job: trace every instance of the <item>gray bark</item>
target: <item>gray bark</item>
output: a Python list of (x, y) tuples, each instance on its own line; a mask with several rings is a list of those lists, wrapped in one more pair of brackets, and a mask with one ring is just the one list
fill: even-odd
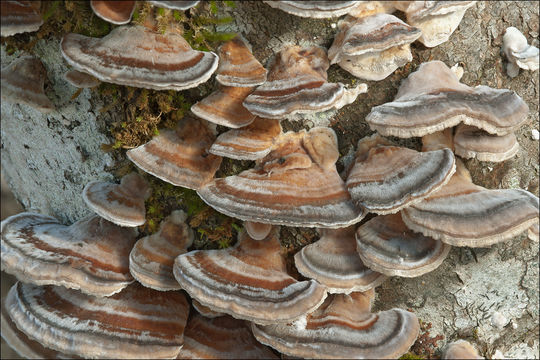
[[(539, 273), (538, 244), (530, 241), (524, 234), (510, 241), (484, 249), (454, 248), (441, 267), (431, 273), (415, 279), (392, 278), (377, 289), (376, 309), (411, 308), (423, 322), (432, 322), (431, 335), (442, 334), (445, 338), (439, 346), (459, 338), (466, 338), (475, 344), (484, 356), (492, 358), (497, 351), (514, 358), (539, 358), (538, 307)], [(102, 114), (99, 110), (106, 104), (96, 93), (85, 89), (75, 101), (68, 100), (76, 89), (63, 80), (62, 75), (67, 69), (58, 49), (58, 39), (38, 41), (35, 52), (45, 64), (51, 84), (49, 95), (59, 111), (44, 115), (25, 105), (13, 105), (2, 101), (2, 171), (17, 197), (26, 208), (55, 216), (66, 223), (74, 222), (89, 212), (83, 203), (80, 193), (85, 184), (91, 180), (112, 178), (110, 171), (116, 160), (99, 149), (100, 144), (113, 142), (107, 138), (106, 124), (124, 115), (114, 110)], [(461, 24), (447, 43), (429, 50), (418, 43), (412, 46), (414, 61), (381, 82), (368, 82), (368, 94), (360, 95), (356, 102), (338, 111), (329, 112), (298, 122), (284, 122), (284, 128), (291, 129), (329, 122), (338, 134), (341, 155), (349, 159), (358, 139), (371, 133), (364, 119), (371, 107), (392, 100), (401, 81), (420, 63), (429, 59), (443, 60), (449, 67), (461, 61), (466, 71), (461, 81), (470, 86), (483, 85), (514, 90), (526, 101), (530, 109), (528, 123), (516, 133), (521, 147), (519, 155), (503, 163), (490, 163), (473, 160), (465, 161), (476, 183), (488, 188), (524, 188), (538, 196), (538, 141), (532, 140), (531, 129), (538, 129), (539, 89), (538, 72), (521, 71), (513, 80), (506, 75), (506, 62), (500, 50), (505, 29), (512, 25), (521, 30), (533, 45), (538, 46), (539, 6), (537, 2), (479, 2), (467, 11)], [(234, 9), (226, 10), (236, 20), (231, 24), (221, 26), (220, 30), (239, 31), (251, 42), (255, 56), (264, 63), (284, 45), (290, 44), (330, 46), (336, 31), (337, 19), (322, 20), (298, 18), (269, 7), (261, 2), (240, 2)], [(354, 77), (333, 65), (329, 72), (329, 79), (350, 84)], [(495, 312), (504, 317), (503, 328), (496, 327), (491, 321)], [(2, 66), (8, 65), (18, 54), (8, 56), (2, 47)], [(413, 147), (419, 145), (415, 139), (400, 142)]]

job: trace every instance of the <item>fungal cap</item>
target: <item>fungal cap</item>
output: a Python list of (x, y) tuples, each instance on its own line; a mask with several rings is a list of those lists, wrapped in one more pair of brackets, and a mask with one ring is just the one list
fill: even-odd
[(55, 285), (78, 289), (85, 293), (98, 296), (109, 296), (120, 291), (133, 281), (129, 271), (128, 255), (135, 242), (136, 229), (119, 227), (97, 216), (86, 217), (69, 226), (62, 225), (53, 217), (31, 213), (21, 213), (4, 219), (1, 224), (1, 235), (2, 251), (1, 258), (2, 270), (14, 275), (21, 281), (41, 285)]
[(219, 64), (217, 71), (216, 80), (223, 85), (234, 87), (252, 87), (263, 84), (266, 80), (267, 71), (257, 59), (252, 54), (251, 49), (246, 40), (238, 34), (235, 38), (225, 43), (218, 48)]
[(181, 289), (173, 274), (174, 259), (179, 255), (187, 252), (187, 248), (191, 246), (193, 241), (194, 236), (193, 232), (185, 223), (187, 216), (182, 210), (175, 210), (161, 222), (160, 227), (157, 233), (139, 239), (133, 248), (129, 256), (129, 263), (130, 271), (134, 278), (143, 285), (150, 288), (161, 291), (177, 290)]
[(87, 184), (83, 191), (83, 198), (86, 204), (101, 217), (116, 224), (121, 226), (134, 227), (142, 225), (146, 222), (144, 201), (151, 195), (151, 190), (144, 178), (133, 172), (121, 178), (121, 184), (116, 184), (107, 182), (93, 181)]
[(190, 117), (186, 117), (179, 122), (175, 130), (163, 130), (149, 142), (134, 149), (127, 151), (128, 158), (137, 166), (146, 172), (176, 186), (180, 186), (192, 189), (197, 189), (210, 181), (221, 164), (222, 158), (212, 154), (208, 154), (208, 150), (215, 139), (213, 132), (206, 121)]
[(68, 63), (77, 70), (88, 73), (102, 81), (122, 85), (161, 90), (183, 90), (197, 86), (202, 83), (207, 81), (218, 66), (218, 56), (211, 52), (194, 51), (181, 35), (169, 32), (164, 34), (160, 34), (142, 26), (121, 26), (112, 30), (108, 35), (99, 39), (71, 33), (64, 36), (61, 43), (62, 54)]
[(196, 6), (200, 1), (198, 0), (194, 1), (184, 0), (161, 0), (155, 1), (150, 0), (148, 2), (155, 6), (163, 8), (166, 8), (174, 10), (187, 10), (191, 8)]
[(371, 269), (389, 276), (416, 277), (434, 270), (442, 263), (449, 253), (451, 246), (418, 233), (409, 230), (403, 222), (400, 214), (378, 216), (368, 221), (359, 227), (356, 233), (356, 241), (358, 253), (363, 262)]
[(64, 74), (64, 79), (74, 86), (80, 88), (91, 88), (96, 86), (102, 83), (97, 79), (89, 74), (75, 70), (70, 70)]
[(271, 150), (275, 139), (282, 133), (282, 129), (279, 120), (275, 119), (267, 119), (256, 117), (252, 123), (242, 128), (230, 130), (224, 133), (220, 134), (210, 148), (209, 152), (216, 155), (241, 160), (254, 160), (264, 158)]
[(279, 228), (274, 228), (264, 241), (255, 241), (244, 231), (240, 233), (237, 244), (233, 247), (222, 250), (197, 250), (177, 257), (174, 266), (174, 275), (182, 287), (195, 299), (212, 310), (229, 314), (236, 318), (264, 324), (294, 320), (319, 306), (326, 296), (325, 288), (313, 281), (298, 281), (287, 274), (285, 261), (280, 253)]
[(509, 62), (507, 65), (507, 72), (510, 77), (514, 77), (518, 75), (519, 71), (519, 68), (534, 71), (539, 69), (539, 48), (529, 45), (525, 36), (515, 27), (507, 28), (503, 37), (503, 51)]
[(304, 276), (315, 280), (326, 287), (329, 293), (349, 293), (359, 291), (366, 291), (379, 285), (387, 278), (381, 274), (373, 271), (363, 264), (360, 258), (356, 252), (356, 243), (354, 238), (355, 228), (354, 226), (338, 229), (320, 229), (321, 237), (317, 242), (304, 247), (294, 256), (296, 268)]
[(90, 4), (93, 11), (97, 16), (106, 21), (116, 25), (121, 25), (126, 24), (130, 22), (134, 11), (136, 6), (136, 1), (114, 1), (91, 0)]
[(40, 11), (41, 1), (14, 1), (6, 0), (0, 2), (0, 32), (2, 37), (11, 36), (20, 33), (37, 31), (43, 23), (43, 20)]
[(338, 17), (346, 14), (351, 11), (362, 2), (360, 1), (264, 1), (265, 3), (274, 8), (276, 8), (296, 16), (312, 18), (327, 18)]
[(184, 295), (180, 292), (161, 292), (145, 288), (135, 283), (129, 286), (121, 292), (110, 297), (98, 297), (84, 294), (78, 291), (56, 286), (39, 286), (19, 282), (12, 287), (6, 299), (6, 306), (10, 315), (17, 327), (27, 335), (45, 346), (69, 355), (74, 355), (85, 358), (173, 358), (178, 354), (184, 342), (183, 335), (189, 312), (189, 305)]
[(446, 346), (443, 352), (442, 359), (485, 359), (480, 356), (474, 346), (467, 341), (463, 340), (458, 340), (451, 343)]
[(45, 68), (40, 60), (31, 56), (23, 56), (1, 69), (1, 96), (4, 101), (15, 103), (28, 105), (38, 110), (43, 113), (48, 113), (54, 110), (54, 106), (45, 93), (44, 88), (44, 84), (47, 77)]
[(476, 158), (481, 161), (501, 162), (513, 157), (519, 152), (519, 144), (514, 133), (512, 132), (508, 134), (499, 136), (490, 134), (475, 127), (461, 124), (457, 128), (454, 137), (454, 141), (455, 153), (462, 158)]

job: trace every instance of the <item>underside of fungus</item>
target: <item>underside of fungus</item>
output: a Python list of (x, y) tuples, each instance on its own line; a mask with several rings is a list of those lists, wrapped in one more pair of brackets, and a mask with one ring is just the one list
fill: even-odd
[(127, 156), (133, 163), (146, 172), (174, 185), (193, 189), (197, 189), (211, 180), (221, 163), (221, 157), (212, 154), (208, 154), (208, 150), (215, 139), (215, 135), (206, 121), (190, 117), (186, 117), (179, 122), (175, 130), (163, 130), (149, 142), (134, 149), (127, 151)]
[(86, 293), (99, 296), (109, 296), (120, 291), (134, 280), (129, 272), (129, 253), (135, 242), (136, 233), (135, 229), (119, 227), (97, 216), (92, 216), (82, 219), (70, 226), (64, 226), (53, 217), (31, 213), (20, 213), (4, 220), (1, 224), (1, 258), (2, 270), (14, 275), (21, 281), (42, 285), (54, 284), (80, 290)]
[(278, 225), (339, 228), (361, 221), (364, 215), (363, 211), (354, 206), (343, 182), (336, 171), (335, 163), (339, 155), (335, 133), (330, 128), (314, 128), (307, 132), (303, 131), (298, 133), (289, 132), (281, 136), (273, 151), (260, 161), (254, 169), (246, 170), (235, 176), (215, 179), (200, 189), (198, 193), (205, 202), (220, 212), (242, 220)]
[(28, 105), (44, 113), (48, 113), (54, 110), (54, 106), (45, 93), (44, 88), (44, 84), (47, 76), (45, 68), (40, 60), (31, 56), (23, 56), (2, 69), (1, 72), (1, 94), (2, 100), (9, 102)]
[(422, 63), (417, 70), (401, 83), (399, 90), (393, 102), (373, 107), (366, 120), (372, 129), (385, 136), (395, 136), (404, 138), (421, 136), (455, 126), (462, 123), (480, 128), (492, 134), (503, 135), (515, 130), (527, 120), (528, 108), (527, 104), (513, 91), (504, 89), (495, 89), (481, 85), (472, 88), (464, 84), (460, 83), (453, 71), (440, 61), (432, 61), (426, 63)]
[(377, 134), (359, 141), (354, 165), (347, 178), (347, 188), (356, 205), (364, 208), (368, 211), (380, 214), (396, 213), (403, 208), (420, 201), (439, 189), (448, 182), (455, 170), (455, 162), (453, 152), (449, 149), (443, 149), (425, 152), (418, 152), (404, 147), (390, 146), (389, 142)]
[(416, 40), (421, 34), (420, 30), (408, 25), (393, 15), (380, 13), (370, 16), (357, 18), (350, 16), (339, 23), (340, 30), (328, 52), (328, 56), (332, 64), (337, 63), (341, 67), (355, 76), (367, 80), (381, 80), (385, 78), (401, 66), (412, 60), (412, 56), (409, 44)]
[(136, 6), (136, 1), (111, 1), (95, 0), (91, 0), (90, 3), (92, 9), (95, 14), (102, 19), (113, 24), (120, 25), (129, 23), (130, 21)]
[(389, 276), (417, 277), (434, 270), (444, 261), (450, 250), (451, 246), (418, 233), (409, 230), (403, 222), (400, 213), (389, 215), (382, 215), (371, 219), (359, 227), (356, 233), (357, 250), (363, 262), (371, 269)]
[(134, 278), (142, 284), (147, 287), (162, 291), (175, 290), (179, 290), (180, 286), (174, 277), (173, 272), (174, 259), (179, 255), (187, 252), (187, 248), (192, 244), (194, 235), (192, 230), (185, 223), (187, 216), (182, 210), (176, 210), (171, 213), (171, 215), (164, 219), (158, 232), (149, 236), (139, 239), (133, 248), (129, 256), (129, 265), (130, 271)]
[(236, 318), (263, 324), (291, 321), (316, 308), (321, 304), (326, 296), (326, 289), (314, 281), (298, 281), (287, 274), (285, 260), (280, 253), (279, 228), (274, 228), (265, 240), (259, 241), (250, 238), (245, 231), (240, 233), (237, 245), (223, 250), (197, 250), (178, 256), (175, 261), (174, 274), (181, 286), (195, 299), (212, 310), (229, 314)]
[(195, 87), (202, 83), (207, 81), (218, 66), (218, 56), (211, 52), (194, 51), (181, 35), (169, 32), (162, 35), (142, 26), (122, 26), (114, 29), (103, 38), (99, 39), (71, 33), (64, 36), (61, 43), (61, 50), (66, 61), (76, 69), (90, 74), (102, 81), (123, 85), (160, 90), (172, 89), (177, 91)]
[(301, 274), (308, 278), (314, 279), (326, 287), (329, 293), (348, 293), (358, 291), (366, 291), (380, 285), (387, 277), (368, 268), (361, 260), (355, 250), (356, 246), (356, 242), (354, 237), (355, 231), (355, 226), (350, 227), (338, 229), (321, 229), (321, 237), (318, 241), (303, 248), (294, 257), (296, 267)]
[(340, 294), (330, 295), (320, 307), (300, 320), (289, 324), (275, 324), (264, 326), (253, 324), (252, 329), (257, 340), (272, 347), (285, 354), (297, 357), (308, 358), (359, 358), (372, 359), (397, 358), (406, 352), (415, 341), (419, 332), (419, 323), (417, 318), (413, 313), (399, 309), (393, 309), (374, 314), (370, 312), (370, 301), (365, 293), (352, 293), (348, 295)]
[(329, 18), (342, 16), (353, 10), (362, 1), (285, 1), (263, 1), (273, 8), (277, 8), (288, 13), (296, 16), (312, 18)]
[(160, 292), (142, 287), (134, 283), (120, 293), (109, 297), (97, 297), (84, 294), (78, 291), (54, 286), (39, 286), (17, 282), (11, 289), (6, 300), (6, 308), (17, 327), (27, 335), (47, 347), (68, 354), (88, 358), (171, 358), (176, 356), (183, 344), (183, 334), (189, 311), (189, 305), (184, 295), (180, 292)]
[(243, 104), (253, 114), (265, 118), (281, 119), (297, 113), (303, 114), (320, 112), (332, 109), (338, 109), (353, 102), (358, 95), (367, 91), (367, 87), (364, 83), (352, 89), (346, 89), (342, 83), (328, 83), (326, 70), (329, 66), (327, 55), (323, 49), (315, 46), (303, 49), (299, 46), (289, 46), (278, 52), (270, 66), (267, 81), (246, 98)]

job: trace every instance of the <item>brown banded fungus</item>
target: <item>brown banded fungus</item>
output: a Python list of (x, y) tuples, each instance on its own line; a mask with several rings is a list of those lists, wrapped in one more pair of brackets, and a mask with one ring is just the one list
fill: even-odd
[(456, 155), (465, 158), (476, 158), (481, 161), (501, 162), (513, 157), (519, 152), (519, 144), (513, 132), (499, 136), (490, 134), (475, 127), (461, 124), (457, 126), (454, 137), (454, 147)]
[(442, 355), (442, 359), (485, 359), (479, 355), (477, 350), (467, 341), (463, 340), (458, 340), (446, 345)]
[(191, 8), (196, 6), (200, 1), (198, 0), (194, 1), (182, 0), (164, 0), (152, 1), (153, 0), (149, 1), (148, 2), (155, 6), (163, 8), (166, 8), (174, 10), (187, 10)]
[(395, 136), (403, 138), (422, 136), (448, 128), (462, 123), (480, 128), (492, 134), (503, 135), (515, 130), (527, 120), (528, 106), (515, 92), (505, 89), (494, 89), (486, 86), (480, 85), (473, 88), (459, 82), (454, 72), (441, 61), (433, 61), (422, 64), (402, 82), (394, 101), (373, 107), (365, 119), (372, 129), (385, 136)]
[(342, 68), (358, 78), (375, 81), (384, 79), (400, 67), (411, 61), (412, 57), (409, 44), (421, 36), (421, 31), (408, 25), (393, 15), (380, 13), (370, 16), (358, 18), (350, 16), (339, 22), (340, 31), (336, 36), (333, 43), (328, 52), (328, 56), (332, 64), (337, 63)]
[(409, 230), (403, 222), (400, 214), (378, 216), (368, 221), (359, 227), (356, 233), (356, 239), (357, 249), (361, 259), (371, 269), (389, 276), (416, 277), (434, 270), (442, 263), (449, 253), (451, 246), (418, 233)]
[(97, 79), (89, 74), (75, 70), (70, 70), (64, 74), (64, 79), (74, 86), (78, 88), (91, 88), (96, 86), (102, 83)]
[(205, 317), (210, 318), (214, 318), (226, 315), (226, 314), (219, 312), (214, 311), (212, 310), (208, 307), (203, 305), (195, 299), (191, 299), (193, 308), (200, 314)]
[(31, 56), (23, 56), (1, 69), (1, 98), (8, 102), (28, 105), (44, 113), (48, 113), (54, 110), (54, 106), (45, 94), (44, 85), (47, 75), (45, 68), (40, 60)]
[(216, 140), (212, 145), (209, 152), (216, 155), (241, 160), (254, 160), (263, 158), (271, 151), (275, 139), (282, 133), (282, 129), (279, 120), (275, 119), (267, 119), (256, 117), (252, 123), (240, 129), (233, 129), (219, 135)]
[(529, 192), (521, 189), (504, 189), (492, 190), (473, 184), (469, 173), (461, 161), (456, 161), (456, 172), (447, 184), (438, 191), (419, 203), (412, 205), (401, 212), (404, 223), (412, 230), (454, 246), (486, 247), (499, 242), (507, 240), (527, 230), (530, 226), (538, 221), (539, 213), (539, 199)]
[(265, 3), (274, 8), (279, 9), (295, 16), (313, 18), (327, 18), (338, 17), (346, 14), (351, 11), (363, 1), (304, 1), (306, 0), (298, 1), (281, 1), (264, 1)]
[(422, 31), (422, 35), (418, 40), (427, 47), (433, 47), (446, 42), (461, 22), (466, 10), (475, 4), (475, 1), (418, 1), (402, 2), (394, 1), (395, 6), (406, 13), (407, 23), (418, 28)]
[(130, 22), (134, 11), (136, 6), (136, 1), (111, 1), (95, 0), (91, 0), (90, 3), (92, 9), (95, 14), (102, 19), (113, 24), (120, 25), (126, 24)]
[(515, 27), (507, 28), (503, 37), (503, 51), (508, 61), (507, 66), (507, 73), (511, 78), (516, 77), (519, 73), (519, 69), (529, 70), (534, 71), (539, 69), (539, 48), (529, 45), (524, 35)]
[(219, 64), (216, 74), (216, 80), (223, 85), (233, 87), (252, 87), (263, 84), (266, 80), (267, 71), (262, 65), (254, 56), (250, 47), (245, 39), (237, 35), (234, 39), (227, 42), (220, 46), (218, 50)]
[(172, 358), (177, 356), (184, 342), (183, 335), (189, 312), (189, 305), (184, 295), (180, 292), (161, 292), (145, 288), (137, 284), (132, 284), (121, 292), (110, 297), (98, 297), (87, 295), (75, 290), (52, 286), (38, 286), (19, 282), (12, 287), (6, 300), (6, 306), (10, 316), (20, 330), (46, 347), (68, 354), (88, 358)]
[(187, 216), (182, 210), (175, 210), (161, 224), (157, 233), (150, 235), (138, 240), (131, 252), (129, 256), (129, 265), (130, 271), (135, 279), (145, 286), (159, 291), (179, 290), (180, 286), (174, 277), (173, 272), (174, 259), (179, 255), (187, 252), (187, 248), (192, 245), (194, 235), (192, 230), (185, 223)]
[(443, 149), (425, 152), (418, 152), (404, 147), (390, 146), (389, 142), (377, 134), (359, 141), (355, 162), (347, 178), (347, 188), (353, 200), (358, 207), (363, 207), (369, 212), (381, 214), (395, 213), (404, 208), (420, 201), (439, 189), (448, 182), (455, 170), (455, 160), (451, 149)]
[(77, 70), (88, 73), (103, 81), (123, 85), (160, 90), (172, 89), (177, 91), (195, 87), (208, 80), (219, 64), (217, 55), (211, 52), (194, 51), (182, 36), (171, 32), (160, 34), (141, 26), (122, 26), (114, 29), (106, 36), (99, 39), (71, 33), (64, 36), (61, 43), (61, 51), (67, 62)]
[(352, 89), (346, 89), (342, 83), (327, 83), (327, 71), (329, 64), (325, 50), (316, 46), (303, 49), (298, 46), (289, 46), (279, 52), (269, 66), (270, 70), (268, 74), (267, 81), (246, 98), (243, 104), (251, 113), (264, 118), (281, 119), (297, 113), (302, 114), (322, 112), (331, 109), (339, 109), (353, 102), (358, 95), (367, 91), (367, 87), (364, 83)]
[(20, 1), (4, 0), (0, 2), (0, 33), (2, 37), (11, 36), (20, 33), (37, 31), (43, 23), (43, 21), (40, 10), (41, 6), (41, 1)]
[(5, 219), (1, 224), (1, 262), (2, 270), (14, 275), (21, 281), (42, 285), (59, 285), (80, 290), (85, 293), (98, 296), (109, 296), (120, 291), (133, 281), (129, 268), (129, 254), (135, 242), (136, 229), (119, 227), (97, 216), (88, 217), (68, 226), (61, 225), (54, 217), (30, 213), (22, 213)]
[(270, 233), (273, 227), (272, 225), (268, 224), (267, 224), (248, 221), (244, 222), (244, 227), (250, 237), (255, 240), (264, 240)]
[(212, 154), (208, 154), (208, 150), (215, 139), (215, 135), (206, 121), (190, 117), (186, 117), (179, 122), (176, 130), (163, 130), (149, 142), (134, 149), (127, 151), (128, 158), (137, 166), (146, 172), (174, 185), (193, 189), (197, 189), (211, 180), (221, 163), (222, 158)]
[(413, 313), (396, 308), (374, 314), (370, 312), (370, 300), (368, 294), (355, 292), (348, 295), (340, 294), (330, 295), (318, 309), (292, 324), (274, 324), (266, 326), (252, 324), (252, 329), (257, 340), (272, 347), (285, 354), (305, 358), (359, 358), (372, 359), (397, 358), (406, 352), (415, 341), (419, 332), (419, 323), (417, 317)]
[(291, 321), (316, 308), (321, 304), (326, 296), (325, 288), (314, 281), (298, 281), (287, 274), (285, 259), (280, 253), (279, 228), (275, 227), (264, 241), (257, 241), (249, 237), (245, 231), (240, 233), (237, 244), (233, 247), (222, 250), (197, 250), (177, 257), (174, 266), (174, 274), (181, 286), (195, 299), (212, 310), (229, 314), (236, 318), (263, 324)]
[(354, 225), (349, 227), (338, 229), (320, 229), (321, 237), (317, 242), (304, 247), (294, 257), (296, 267), (301, 274), (308, 278), (313, 279), (325, 286), (329, 293), (348, 293), (358, 291), (366, 291), (380, 285), (387, 277), (370, 269), (364, 265), (356, 252), (355, 229)]
[(244, 99), (253, 91), (254, 87), (237, 87), (221, 86), (219, 89), (195, 104), (191, 107), (191, 111), (197, 116), (210, 122), (232, 128), (238, 128), (246, 126), (253, 122), (256, 116), (249, 112), (243, 105)]
[(278, 359), (278, 357), (267, 347), (259, 343), (254, 337), (248, 323), (242, 320), (235, 319), (229, 316), (224, 316), (212, 319), (208, 319), (195, 313), (188, 321), (184, 334), (184, 345), (176, 359)]
[(134, 227), (142, 225), (146, 222), (145, 215), (146, 211), (144, 202), (151, 194), (151, 190), (143, 177), (134, 172), (122, 177), (120, 184), (116, 184), (107, 182), (93, 181), (87, 184), (83, 191), (83, 198), (88, 207), (105, 219), (121, 226)]
[(346, 188), (335, 167), (335, 163), (339, 155), (337, 147), (337, 137), (331, 128), (313, 128), (308, 132), (302, 131), (298, 133), (290, 132), (284, 134), (277, 140), (274, 149), (253, 168), (234, 176), (216, 179), (199, 189), (198, 193), (203, 200), (218, 211), (230, 216), (243, 220), (277, 225), (339, 228), (359, 222), (364, 216), (363, 210), (355, 207)]
[(60, 359), (75, 358), (73, 357), (45, 347), (38, 342), (30, 338), (24, 333), (18, 329), (16, 325), (12, 320), (6, 308), (6, 303), (5, 299), (2, 299), (1, 304), (1, 331), (0, 333), (5, 342), (21, 357), (29, 359)]

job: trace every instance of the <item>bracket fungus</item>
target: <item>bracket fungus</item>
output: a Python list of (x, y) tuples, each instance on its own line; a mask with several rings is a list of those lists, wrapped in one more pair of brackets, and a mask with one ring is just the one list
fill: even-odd
[(350, 16), (339, 22), (340, 31), (336, 36), (332, 45), (328, 51), (328, 56), (332, 64), (337, 63), (342, 68), (358, 78), (375, 81), (384, 79), (400, 67), (411, 61), (412, 57), (409, 45), (421, 36), (421, 31), (408, 25), (395, 16), (383, 13), (359, 18)]
[(538, 221), (536, 224), (533, 224), (529, 227), (528, 232), (528, 238), (533, 241), (538, 242), (539, 240), (540, 225)]
[(78, 88), (91, 88), (96, 86), (102, 83), (97, 79), (89, 74), (75, 70), (70, 70), (64, 74), (64, 79), (74, 86)]
[(23, 56), (1, 69), (1, 98), (8, 102), (28, 105), (44, 113), (48, 113), (54, 110), (54, 106), (45, 93), (44, 89), (44, 85), (47, 75), (45, 68), (40, 60), (31, 56)]
[(313, 280), (299, 282), (287, 274), (285, 259), (280, 253), (279, 228), (275, 227), (264, 241), (258, 241), (253, 239), (244, 231), (239, 234), (237, 244), (233, 247), (222, 250), (197, 250), (178, 256), (174, 265), (174, 275), (181, 286), (195, 299), (212, 310), (229, 314), (236, 318), (263, 324), (291, 321), (316, 308), (321, 304), (326, 296), (326, 289)]
[(151, 190), (143, 177), (133, 172), (122, 177), (120, 184), (97, 181), (93, 181), (87, 184), (83, 190), (83, 198), (88, 207), (105, 219), (121, 226), (132, 227), (143, 225), (146, 221), (145, 216), (145, 201), (151, 194)]
[(97, 16), (106, 21), (116, 25), (121, 25), (126, 24), (130, 22), (136, 6), (136, 1), (111, 1), (95, 0), (91, 0), (90, 4), (93, 11)]
[(174, 259), (179, 255), (187, 252), (187, 248), (192, 245), (194, 235), (192, 230), (186, 224), (187, 215), (182, 210), (175, 210), (161, 224), (157, 233), (139, 239), (133, 248), (129, 256), (129, 268), (131, 273), (135, 279), (145, 286), (159, 291), (178, 290), (181, 288), (174, 277), (173, 272)]
[(520, 147), (515, 135), (513, 132), (499, 136), (490, 134), (475, 127), (462, 124), (457, 126), (454, 137), (454, 147), (456, 155), (465, 158), (476, 158), (481, 161), (501, 162), (513, 157), (518, 153)]
[(399, 9), (405, 12), (407, 19), (407, 23), (422, 30), (422, 35), (418, 40), (427, 47), (433, 47), (446, 42), (459, 25), (467, 9), (474, 5), (476, 1), (413, 1), (405, 2), (393, 1), (394, 5)]
[(252, 123), (247, 126), (237, 129), (230, 130), (219, 135), (216, 140), (212, 145), (209, 152), (216, 155), (241, 160), (254, 160), (264, 158), (272, 149), (274, 142), (282, 132), (282, 128), (278, 119), (267, 119), (256, 117)]
[(507, 73), (511, 78), (516, 77), (519, 73), (519, 69), (529, 70), (534, 71), (539, 69), (539, 48), (529, 45), (524, 35), (515, 27), (507, 28), (503, 37), (503, 51), (508, 61), (507, 66)]
[(254, 337), (248, 323), (242, 320), (235, 319), (229, 316), (223, 316), (212, 319), (205, 318), (197, 313), (188, 320), (184, 334), (184, 345), (176, 359), (279, 359), (269, 348), (259, 343)]
[(64, 35), (61, 44), (62, 54), (68, 63), (77, 70), (88, 73), (103, 81), (123, 85), (146, 88), (157, 90), (183, 90), (197, 86), (202, 83), (207, 81), (218, 66), (218, 56), (212, 52), (194, 51), (181, 35), (170, 32), (161, 34), (141, 26), (121, 26), (112, 30), (109, 34), (102, 38), (94, 38), (72, 33)]
[(251, 49), (246, 40), (238, 34), (236, 37), (220, 46), (218, 50), (219, 64), (216, 74), (216, 80), (223, 85), (233, 87), (252, 87), (263, 84), (266, 81), (267, 71), (262, 65), (254, 56)]
[(135, 242), (136, 229), (119, 227), (97, 216), (91, 216), (80, 220), (70, 226), (64, 226), (53, 217), (31, 213), (21, 213), (4, 219), (1, 224), (1, 262), (2, 270), (14, 275), (21, 281), (42, 285), (59, 285), (80, 290), (85, 293), (100, 296), (109, 296), (120, 291), (133, 281), (129, 268), (129, 254)]
[(456, 172), (445, 186), (419, 203), (412, 205), (401, 212), (404, 223), (412, 230), (454, 246), (486, 247), (499, 242), (507, 240), (527, 230), (530, 226), (538, 221), (539, 213), (539, 199), (529, 192), (521, 189), (504, 189), (492, 190), (473, 184), (469, 173), (461, 161), (456, 161)]
[(361, 225), (356, 232), (356, 241), (358, 253), (364, 264), (373, 270), (389, 276), (416, 277), (434, 270), (442, 263), (449, 253), (451, 246), (418, 233), (409, 230), (402, 221), (401, 214), (395, 214), (378, 216)]
[(39, 286), (17, 282), (10, 290), (6, 300), (6, 306), (10, 316), (20, 330), (30, 337), (47, 347), (69, 355), (74, 355), (84, 358), (172, 358), (177, 356), (183, 344), (183, 335), (189, 311), (189, 305), (184, 295), (180, 292), (161, 292), (149, 289), (137, 284), (132, 284), (121, 292), (110, 297), (98, 297), (87, 295), (75, 290), (54, 286)]
[(0, 333), (5, 342), (21, 357), (29, 359), (59, 359), (76, 358), (45, 347), (38, 342), (30, 338), (24, 333), (18, 329), (16, 325), (11, 318), (6, 307), (6, 300), (2, 298), (1, 305), (1, 331)]
[(335, 163), (339, 155), (336, 136), (332, 129), (319, 127), (297, 133), (289, 132), (277, 139), (274, 149), (253, 168), (242, 172), (238, 175), (215, 179), (197, 191), (199, 196), (208, 204), (221, 213), (243, 220), (277, 225), (339, 228), (359, 222), (365, 215), (363, 210), (355, 207), (346, 188), (335, 167)]
[(302, 48), (298, 46), (288, 46), (280, 51), (269, 65), (270, 70), (265, 83), (258, 87), (245, 99), (243, 104), (251, 113), (264, 118), (281, 119), (297, 113), (301, 114), (321, 112), (331, 109), (339, 109), (353, 102), (359, 94), (367, 92), (367, 86), (363, 83), (352, 89), (346, 89), (342, 83), (327, 83), (327, 71), (329, 64), (325, 50), (319, 47)]
[(281, 1), (264, 1), (265, 3), (274, 8), (279, 9), (295, 16), (313, 18), (327, 18), (338, 17), (346, 14), (351, 11), (363, 1), (304, 1), (306, 0), (298, 1)]
[(196, 6), (200, 1), (198, 0), (194, 1), (182, 0), (164, 0), (152, 1), (153, 0), (149, 1), (148, 2), (155, 6), (163, 8), (166, 8), (174, 10), (187, 10), (191, 8)]
[(366, 119), (371, 128), (386, 136), (395, 136), (403, 138), (422, 136), (448, 128), (462, 123), (480, 128), (492, 134), (503, 135), (515, 130), (527, 120), (528, 106), (515, 92), (505, 89), (494, 89), (486, 86), (480, 85), (473, 88), (461, 83), (453, 71), (440, 61), (430, 61), (422, 64), (402, 82), (394, 101), (377, 106), (372, 108)]
[(342, 358), (359, 358), (372, 359), (397, 358), (406, 352), (415, 341), (419, 333), (419, 321), (413, 313), (396, 308), (374, 314), (370, 312), (372, 292), (364, 293), (356, 292), (348, 295), (342, 294), (329, 295), (325, 301), (318, 309), (292, 324), (274, 324), (266, 326), (252, 324), (252, 329), (257, 340), (272, 347), (285, 354), (298, 357), (335, 359)]
[(37, 31), (43, 23), (43, 21), (40, 10), (41, 6), (41, 1), (22, 1), (4, 0), (0, 2), (0, 33), (2, 37), (11, 36), (20, 33)]
[(329, 293), (349, 293), (359, 291), (366, 291), (380, 285), (387, 277), (372, 270), (362, 263), (362, 261), (356, 252), (355, 229), (354, 225), (349, 227), (338, 229), (320, 229), (321, 237), (317, 242), (304, 247), (294, 256), (296, 268), (304, 276), (315, 280), (325, 286)]
[(211, 180), (221, 163), (222, 158), (212, 154), (208, 154), (208, 150), (215, 139), (215, 135), (206, 121), (187, 116), (180, 121), (175, 130), (163, 130), (149, 142), (136, 148), (127, 151), (127, 157), (138, 167), (148, 173), (176, 186), (186, 187), (192, 189), (197, 189)]
[(485, 359), (479, 355), (477, 350), (467, 341), (463, 340), (458, 340), (451, 343), (447, 344), (444, 350), (442, 355), (442, 359)]
[(346, 184), (353, 200), (358, 207), (363, 207), (369, 212), (381, 214), (395, 213), (406, 207), (418, 202), (436, 191), (449, 181), (455, 170), (455, 160), (451, 149), (443, 149), (425, 152), (418, 152), (404, 147), (390, 146), (390, 142), (376, 134), (359, 140), (355, 163), (348, 176)]
[(247, 221), (245, 222), (244, 223), (244, 227), (246, 231), (251, 238), (255, 240), (264, 240), (270, 233), (273, 227), (272, 225), (268, 224)]
[(253, 91), (254, 87), (239, 87), (221, 86), (220, 88), (192, 106), (191, 110), (196, 116), (213, 123), (233, 128), (240, 128), (248, 125), (253, 122), (256, 117), (243, 106), (244, 99)]
[(191, 299), (193, 308), (200, 314), (205, 317), (210, 318), (214, 318), (226, 315), (226, 314), (219, 312), (211, 310), (209, 307), (203, 305), (195, 299)]

